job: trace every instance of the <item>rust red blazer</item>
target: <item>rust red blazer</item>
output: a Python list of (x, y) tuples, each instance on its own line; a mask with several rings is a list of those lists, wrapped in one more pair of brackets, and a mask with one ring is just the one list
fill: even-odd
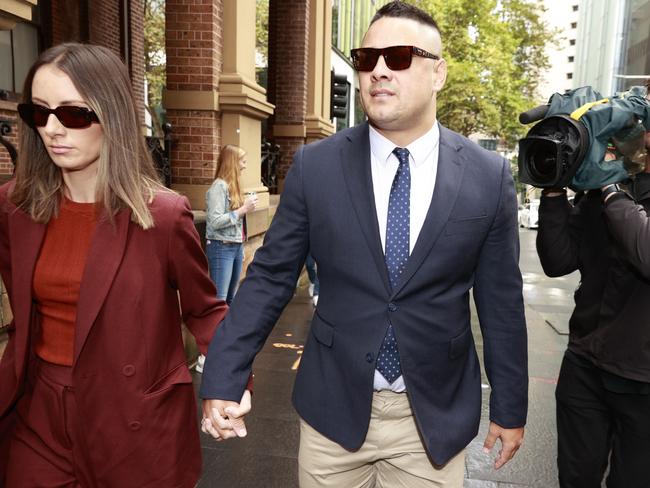
[[(201, 458), (194, 392), (181, 337), (181, 320), (186, 323), (204, 354), (216, 327), (222, 320), (227, 309), (225, 302), (217, 300), (215, 288), (207, 273), (207, 264), (186, 198), (173, 194), (159, 193), (150, 206), (155, 222), (154, 229), (144, 230), (130, 221), (130, 211), (120, 211), (113, 224), (101, 219), (95, 231), (81, 285), (77, 314), (72, 372), (80, 422), (86, 435), (88, 461), (96, 477), (96, 487), (193, 487), (200, 474)], [(0, 445), (0, 464), (6, 460), (14, 407), (23, 390), (36, 326), (32, 290), (33, 271), (46, 228), (7, 201), (10, 183), (0, 187), (0, 272), (7, 289), (14, 316), (9, 328), (9, 341), (0, 365)], [(0, 466), (0, 486), (4, 477), (4, 468)]]

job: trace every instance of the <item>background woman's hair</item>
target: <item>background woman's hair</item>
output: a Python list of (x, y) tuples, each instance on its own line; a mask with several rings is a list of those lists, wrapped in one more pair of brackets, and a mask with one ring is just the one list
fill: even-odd
[(243, 205), (244, 201), (240, 184), (240, 171), (239, 162), (241, 158), (245, 156), (245, 151), (241, 148), (235, 145), (228, 144), (222, 148), (219, 157), (217, 169), (215, 174), (215, 178), (224, 180), (227, 184), (231, 202), (231, 210), (237, 209)]
[[(23, 102), (30, 103), (32, 96), (32, 82), (38, 69), (46, 65), (52, 65), (68, 76), (89, 107), (97, 114), (103, 131), (103, 141), (99, 158), (96, 192), (96, 201), (102, 204), (108, 218), (112, 220), (118, 211), (127, 208), (132, 211), (132, 220), (144, 229), (153, 228), (154, 222), (148, 205), (157, 191), (165, 190), (154, 168), (150, 153), (146, 145), (132, 91), (131, 83), (126, 67), (119, 57), (108, 49), (100, 46), (74, 43), (65, 43), (53, 47), (43, 52), (28, 72), (23, 91)], [(37, 131), (22, 123), (20, 130), (20, 150), (16, 173), (16, 183), (11, 195), (12, 202), (25, 211), (37, 222), (46, 223), (57, 214), (64, 187), (61, 170), (52, 162)]]

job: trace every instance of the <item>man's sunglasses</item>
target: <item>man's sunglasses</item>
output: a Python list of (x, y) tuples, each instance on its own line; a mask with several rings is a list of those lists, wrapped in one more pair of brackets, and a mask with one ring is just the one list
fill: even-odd
[(380, 55), (382, 55), (388, 68), (393, 71), (409, 69), (413, 55), (437, 60), (441, 58), (415, 46), (391, 46), (380, 49), (374, 48), (360, 48), (351, 50), (351, 55), (354, 67), (358, 71), (372, 71), (377, 63)]
[(67, 128), (75, 129), (88, 128), (93, 122), (100, 123), (96, 113), (89, 109), (84, 107), (65, 105), (52, 109), (33, 103), (22, 103), (18, 105), (18, 111), (20, 116), (25, 123), (32, 128), (45, 126), (50, 115), (53, 113), (63, 126)]

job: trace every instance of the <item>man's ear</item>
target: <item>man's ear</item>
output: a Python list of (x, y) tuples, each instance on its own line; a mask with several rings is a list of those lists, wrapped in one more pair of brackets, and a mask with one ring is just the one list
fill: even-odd
[(441, 91), (445, 84), (447, 76), (447, 64), (445, 59), (441, 58), (438, 62), (434, 63), (434, 80), (433, 91), (437, 92)]

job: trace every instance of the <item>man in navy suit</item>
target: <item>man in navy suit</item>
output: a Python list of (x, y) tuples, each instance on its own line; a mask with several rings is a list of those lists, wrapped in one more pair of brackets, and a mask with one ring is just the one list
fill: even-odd
[(484, 448), (489, 451), (499, 438), (502, 446), (494, 464), (497, 469), (513, 457), (522, 442), (527, 410), (527, 349), (521, 275), (518, 266), (519, 250), (515, 192), (508, 162), (437, 123), (435, 98), (445, 83), (447, 71), (439, 30), (429, 14), (402, 2), (390, 2), (376, 13), (359, 49), (351, 53), (359, 76), (361, 97), (369, 122), (297, 150), (277, 213), (222, 326), (217, 331), (209, 349), (200, 392), (204, 402), (203, 428), (219, 440), (246, 434), (243, 418), (251, 404), (238, 402), (247, 383), (253, 361), (290, 298), (309, 250), (318, 264), (320, 296), (295, 382), (293, 403), (301, 418), (299, 473), (301, 487), (462, 487), (465, 446), (477, 435), (481, 408), (480, 368), (470, 327), (470, 289), (476, 305), (483, 335), (485, 368), (491, 386), (489, 431)]

